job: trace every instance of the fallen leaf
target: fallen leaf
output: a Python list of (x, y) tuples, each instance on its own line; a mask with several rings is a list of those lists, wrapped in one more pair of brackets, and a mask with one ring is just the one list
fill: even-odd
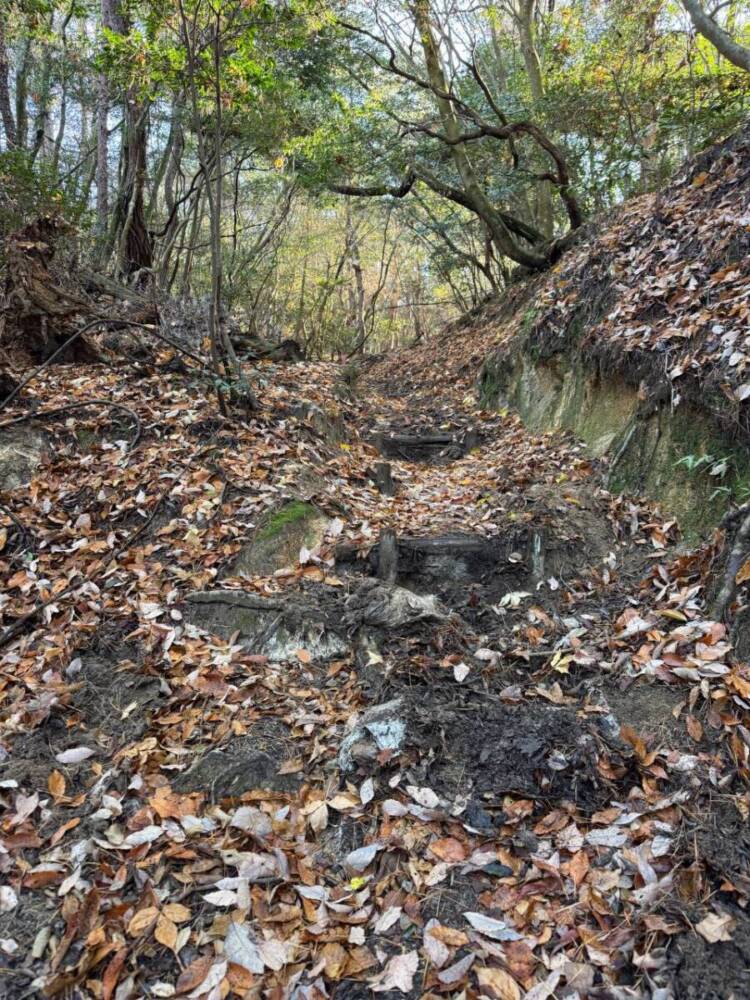
[(358, 872), (364, 871), (373, 861), (377, 853), (384, 848), (378, 841), (350, 852), (345, 858), (345, 862), (348, 867)]
[(425, 787), (407, 786), (407, 791), (412, 798), (420, 805), (429, 809), (436, 809), (439, 805), (439, 801), (438, 797), (432, 789)]
[(464, 957), (449, 967), (442, 970), (438, 973), (438, 979), (445, 985), (453, 985), (459, 983), (466, 977), (474, 962), (476, 957), (473, 953)]
[(15, 909), (18, 904), (18, 897), (15, 891), (9, 885), (0, 886), (0, 913), (7, 913)]
[(65, 778), (62, 773), (56, 770), (53, 770), (48, 777), (47, 786), (50, 793), (55, 799), (59, 799), (65, 794), (66, 784)]
[(204, 980), (187, 995), (191, 998), (196, 998), (211, 992), (219, 986), (224, 978), (227, 970), (227, 960), (219, 960), (209, 968), (208, 972)]
[(426, 955), (433, 966), (439, 969), (443, 967), (450, 959), (451, 951), (447, 945), (434, 935), (433, 931), (438, 925), (438, 920), (430, 919), (425, 926), (423, 934), (423, 948)]
[(467, 664), (460, 662), (454, 666), (453, 671), (454, 679), (459, 683), (463, 682), (470, 673), (470, 668)]
[(731, 915), (725, 914), (710, 913), (705, 918), (695, 925), (695, 929), (704, 939), (710, 943), (714, 943), (732, 940), (732, 931), (735, 929), (736, 921)]
[(736, 574), (735, 579), (736, 584), (739, 585), (750, 580), (750, 558), (748, 558), (740, 568)]
[(178, 979), (176, 985), (176, 994), (182, 994), (189, 993), (204, 982), (213, 964), (214, 959), (212, 954), (197, 957), (189, 966), (183, 970)]
[(93, 749), (86, 747), (78, 747), (69, 749), (55, 755), (55, 759), (60, 763), (65, 764), (73, 764), (81, 762), (93, 756), (95, 752)]
[(493, 1000), (520, 1000), (521, 992), (517, 983), (508, 973), (498, 967), (486, 967), (478, 969), (476, 973), (481, 995), (493, 998)]
[(139, 936), (151, 928), (156, 921), (159, 915), (159, 909), (155, 906), (148, 906), (136, 912), (128, 923), (127, 932), (131, 937), (135, 937)]
[(330, 979), (336, 981), (342, 978), (348, 962), (348, 953), (341, 945), (336, 942), (330, 942), (323, 946), (321, 954), (321, 958), (324, 963), (325, 971), (325, 975)]
[(699, 720), (694, 715), (688, 715), (686, 721), (686, 728), (691, 738), (696, 742), (700, 742), (703, 736), (703, 727)]
[(381, 913), (373, 928), (375, 933), (384, 933), (399, 920), (402, 910), (402, 906), (391, 906)]
[(371, 986), (372, 992), (385, 992), (395, 989), (403, 993), (408, 993), (412, 990), (414, 977), (418, 969), (419, 957), (417, 951), (411, 951), (394, 957), (389, 960), (378, 982)]
[(367, 805), (374, 797), (374, 783), (372, 778), (368, 778), (361, 785), (359, 792), (362, 805)]
[(178, 924), (187, 921), (191, 919), (191, 912), (187, 907), (180, 903), (169, 903), (162, 908), (162, 913), (172, 921)]
[(464, 916), (474, 929), (488, 937), (494, 940), (503, 941), (508, 941), (519, 940), (522, 936), (504, 922), (475, 912), (464, 912)]
[(178, 934), (178, 929), (175, 923), (161, 911), (158, 917), (154, 933), (155, 939), (161, 944), (173, 951), (175, 950)]
[(224, 953), (228, 961), (245, 969), (250, 972), (258, 974), (263, 973), (265, 967), (256, 942), (250, 931), (246, 925), (232, 922), (229, 926), (224, 942)]
[(127, 848), (136, 847), (151, 843), (163, 835), (163, 827), (154, 825), (150, 825), (128, 835), (123, 842), (123, 846)]
[(464, 845), (458, 840), (452, 837), (447, 837), (442, 839), (436, 840), (429, 844), (429, 851), (442, 861), (458, 863), (466, 859), (466, 850)]

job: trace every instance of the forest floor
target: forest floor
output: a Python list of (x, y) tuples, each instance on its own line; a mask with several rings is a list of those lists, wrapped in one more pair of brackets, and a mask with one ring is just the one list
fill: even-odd
[[(455, 338), (377, 360), (358, 376), (330, 363), (260, 364), (253, 374), (264, 409), (245, 420), (219, 418), (198, 372), (167, 355), (111, 365), (51, 366), (0, 417), (0, 446), (26, 453), (27, 470), (7, 466), (0, 521), (0, 710), (4, 727), (0, 752), (0, 996), (325, 998), (467, 995), (501, 1000), (579, 997), (738, 998), (750, 994), (748, 727), (750, 668), (734, 662), (724, 626), (703, 617), (704, 585), (714, 550), (683, 551), (677, 526), (648, 503), (607, 493), (602, 471), (569, 436), (530, 434), (512, 414), (478, 410), (474, 383), (488, 344)], [(276, 522), (291, 559), (261, 576), (252, 551)], [(318, 512), (295, 543), (289, 503)], [(396, 495), (379, 491), (378, 462), (389, 463)], [(43, 414), (94, 399), (125, 407), (91, 406)]]

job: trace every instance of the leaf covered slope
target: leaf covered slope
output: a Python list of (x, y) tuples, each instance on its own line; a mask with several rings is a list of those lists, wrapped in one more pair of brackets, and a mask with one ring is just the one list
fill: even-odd
[[(492, 998), (741, 996), (748, 955), (748, 813), (750, 670), (733, 652), (724, 624), (707, 620), (704, 601), (714, 550), (675, 551), (680, 528), (650, 505), (603, 490), (601, 471), (569, 437), (528, 433), (514, 416), (479, 409), (475, 382), (486, 353), (516, 329), (485, 315), (480, 326), (374, 362), (348, 391), (336, 364), (256, 365), (265, 407), (247, 420), (221, 419), (198, 371), (185, 372), (167, 355), (108, 365), (61, 366), (44, 371), (3, 416), (2, 435), (33, 426), (42, 441), (30, 480), (3, 493), (0, 796), (0, 951), (8, 996), (246, 997), (486, 996)], [(632, 204), (593, 246), (611, 254), (606, 278), (635, 311), (640, 289), (668, 310), (648, 323), (666, 332), (681, 314), (707, 331), (703, 340), (680, 338), (672, 365), (692, 357), (740, 391), (742, 363), (723, 359), (703, 314), (708, 283), (665, 248), (662, 272), (679, 286), (657, 295), (642, 247), (658, 245), (651, 201)], [(269, 514), (292, 502), (310, 503), (328, 517), (323, 539), (268, 576), (240, 577), (235, 562)], [(661, 215), (716, 193), (736, 206), (735, 176), (748, 154), (732, 149), (662, 198)], [(582, 246), (532, 287), (539, 302), (593, 264)], [(700, 264), (716, 274), (723, 240), (742, 225), (709, 226), (706, 208)], [(374, 466), (388, 456), (396, 495), (378, 492)], [(83, 407), (44, 419), (45, 412), (93, 399), (115, 401), (128, 410)], [(642, 317), (601, 322), (615, 343)], [(673, 221), (673, 237), (686, 255), (693, 214), (684, 234)], [(728, 303), (717, 323), (741, 331)]]

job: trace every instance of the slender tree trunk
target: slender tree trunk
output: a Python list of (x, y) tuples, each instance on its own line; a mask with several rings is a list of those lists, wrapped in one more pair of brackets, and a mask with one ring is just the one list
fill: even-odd
[(17, 139), (16, 124), (10, 101), (9, 74), (9, 66), (6, 46), (4, 17), (0, 16), (0, 116), (2, 120), (6, 141), (6, 147), (11, 148), (17, 146)]
[[(58, 125), (53, 146), (52, 155), (52, 168), (53, 176), (57, 177), (59, 166), (60, 154), (65, 133), (67, 118), (67, 79), (64, 79), (62, 84)], [(86, 146), (85, 128), (82, 128), (82, 146)]]
[(148, 106), (136, 99), (134, 92), (128, 93), (125, 129), (122, 153), (124, 172), (115, 212), (116, 230), (118, 237), (118, 266), (123, 274), (130, 275), (142, 269), (151, 269), (153, 262), (153, 248), (145, 217), (144, 194), (146, 167)]
[[(100, 239), (105, 240), (109, 227), (109, 165), (108, 116), (110, 104), (109, 78), (105, 69), (98, 74), (97, 85), (97, 145), (96, 178), (97, 195), (96, 208), (96, 231)], [(124, 34), (126, 29), (125, 23), (120, 10), (120, 0), (101, 0), (101, 28), (119, 34)], [(103, 246), (103, 252), (107, 254), (108, 248)]]
[[(545, 87), (541, 63), (536, 42), (535, 16), (536, 0), (518, 0), (516, 16), (519, 32), (522, 54), (532, 97), (535, 107), (540, 110), (545, 97)], [(550, 181), (541, 181), (537, 187), (536, 208), (536, 224), (540, 231), (548, 238), (552, 237), (554, 229), (554, 210)]]
[(349, 306), (351, 324), (354, 328), (356, 336), (354, 349), (352, 353), (360, 352), (363, 348), (367, 338), (365, 323), (365, 291), (362, 266), (360, 258), (359, 243), (356, 228), (353, 223), (350, 205), (347, 201), (346, 212), (346, 245), (354, 283), (353, 288), (350, 287)]
[(49, 124), (52, 83), (51, 74), (51, 59), (49, 46), (43, 45), (41, 77), (38, 88), (37, 106), (34, 123), (34, 137), (31, 149), (31, 161), (34, 162), (39, 154), (49, 143), (48, 128)]
[(16, 142), (19, 148), (27, 149), (28, 115), (27, 101), (28, 95), (28, 76), (30, 60), (31, 44), (30, 33), (23, 41), (15, 77), (15, 94)]
[(96, 169), (96, 186), (97, 190), (96, 205), (96, 233), (101, 239), (107, 234), (109, 215), (108, 116), (109, 104), (109, 87), (106, 73), (102, 71), (98, 74), (97, 83), (97, 101), (96, 118), (97, 140)]

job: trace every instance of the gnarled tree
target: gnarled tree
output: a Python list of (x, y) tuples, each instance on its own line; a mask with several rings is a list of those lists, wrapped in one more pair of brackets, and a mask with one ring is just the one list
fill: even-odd
[[(512, 120), (495, 98), (473, 55), (460, 57), (457, 46), (450, 46), (451, 61), (461, 63), (462, 81), (448, 75), (440, 41), (446, 28), (437, 24), (428, 0), (418, 0), (408, 9), (412, 24), (412, 39), (406, 44), (381, 16), (376, 12), (377, 33), (361, 23), (341, 22), (359, 41), (364, 54), (383, 73), (396, 78), (430, 100), (420, 120), (394, 106), (387, 110), (404, 145), (411, 136), (430, 141), (433, 148), (429, 165), (425, 149), (418, 146), (411, 151), (406, 168), (400, 180), (360, 185), (335, 181), (329, 185), (333, 191), (350, 196), (389, 196), (403, 199), (418, 182), (470, 211), (481, 221), (498, 256), (533, 269), (544, 268), (558, 256), (568, 237), (552, 239), (521, 212), (499, 203), (476, 164), (470, 148), (485, 141), (500, 143), (510, 169), (527, 183), (552, 186), (561, 200), (571, 231), (581, 226), (582, 213), (574, 193), (565, 154), (538, 124), (526, 118)], [(531, 164), (542, 153), (550, 168), (540, 172)], [(533, 155), (524, 157), (522, 146), (530, 142)], [(439, 143), (440, 151), (435, 156), (434, 143)], [(474, 93), (465, 96), (470, 86)]]

